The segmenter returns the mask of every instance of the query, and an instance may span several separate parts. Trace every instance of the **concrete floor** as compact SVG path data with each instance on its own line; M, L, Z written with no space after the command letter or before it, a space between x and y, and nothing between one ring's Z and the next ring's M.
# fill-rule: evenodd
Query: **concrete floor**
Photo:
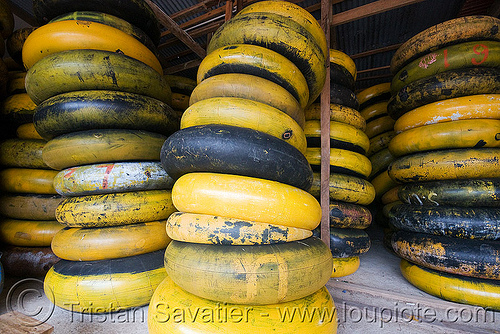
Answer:
M338 312L339 334L398 333L419 334L500 333L500 312L489 312L485 315L479 308L445 301L422 292L408 283L399 272L399 258L385 249L382 243L380 231L371 229L372 246L369 252L362 257L360 267L356 273L339 279L331 279L327 286L336 303ZM138 308L131 311L99 315L85 315L74 313L52 306L43 293L41 280L31 279L21 281L7 277L5 288L0 295L0 315L8 311L7 305L14 305L14 311L18 302L19 291L28 291L29 295L22 311L26 314L40 320L45 320L54 327L54 334L93 333L122 334L135 333L133 334L147 333L147 307ZM428 321L422 319L422 314L427 308L437 315ZM461 314L462 318L453 316L453 321L447 321L446 311L450 314Z
M483 308L450 302L441 299L430 295L414 287L401 275L399 267L400 259L384 247L382 241L382 235L380 230L372 228L368 230L371 237L372 245L368 253L362 256L360 268L354 274L338 279L330 279L327 286L336 303L339 315L339 326L338 333L397 333L420 334L436 333L443 334L488 333L500 333L500 312L489 311L485 313ZM423 315L425 311L429 315L426 319Z

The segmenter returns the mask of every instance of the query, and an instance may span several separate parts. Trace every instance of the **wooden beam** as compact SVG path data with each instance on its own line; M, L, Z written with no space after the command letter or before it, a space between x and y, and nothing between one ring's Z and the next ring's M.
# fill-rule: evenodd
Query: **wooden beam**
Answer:
M170 15L171 19L177 20L181 19L187 16L190 16L203 11L206 11L208 7L216 6L220 1L218 0L204 0L192 6L179 11Z
M180 28L178 24L171 18L166 14L154 3L150 0L145 0L149 5L162 25L171 30L174 35L194 52L202 59L206 56L206 52L190 35Z
M12 0L8 0L12 13L30 25L34 27L36 27L39 25L34 16L29 13L23 9L17 4L13 1Z
M217 8L210 11L209 12L196 17L179 25L182 29L185 29L192 26L206 22L209 20L219 16L225 14L226 8L225 6L221 6ZM244 1L243 2L243 6L247 5L260 0L246 0ZM169 34L171 34L171 31L167 30L163 32L162 32L161 36L163 37ZM171 17L173 18L173 14ZM236 7L237 8L238 4Z
M311 6L304 8L311 13L313 12L321 9L321 3L317 3ZM331 1L332 5L335 4L340 3L346 0L333 0ZM295 3L301 2L304 0L299 0L301 1L295 1Z
M361 6L339 13L333 15L331 23L333 25L340 25L374 15L398 8L417 3L424 1L425 0L380 0Z
M179 65L177 65L170 67L164 69L164 74L172 74L180 72L184 70L196 67L200 64L202 60L200 59L195 59Z
M225 11L225 6L223 6L218 8L207 13L201 15L193 19L183 23L178 26L182 29L185 29L196 25L205 23L214 18L224 15ZM171 30L166 30L161 33L161 37L163 37L172 34Z
M364 70L357 71L358 76L360 74L372 72L382 70L389 70L390 68L390 66L388 65L386 66L384 66L373 68L368 69Z
M351 60L352 59L355 59L365 57L376 54L391 51L396 50L403 44L401 43L397 44L395 44L380 48L376 49L369 50L364 52L352 55L350 55Z
M194 29L188 33L192 38L194 38L216 31L224 22L223 18L218 21L214 22L213 22L209 25L201 27L197 29ZM160 49L174 44L179 42L178 38L173 37L175 38L171 38L158 46L157 48Z
M327 75L323 89L320 96L320 114L321 136L320 140L321 144L320 187L320 200L322 215L320 226L320 232L322 241L330 248L330 219L329 215L330 193L329 183L330 171L330 71L329 69L330 63L328 58L325 62ZM327 45L330 46L330 22L332 5L330 0L321 0L321 27L325 33Z
M232 18L233 2L232 0L227 0L225 6L225 15L224 19L226 23L228 21Z

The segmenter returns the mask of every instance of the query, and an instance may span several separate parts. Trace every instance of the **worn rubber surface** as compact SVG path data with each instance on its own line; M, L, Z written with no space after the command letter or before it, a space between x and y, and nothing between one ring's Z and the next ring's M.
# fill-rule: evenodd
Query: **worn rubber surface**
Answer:
M399 71L394 77L391 84L391 90L394 95L396 93L405 86L417 80L447 71L470 67L500 67L500 42L492 41L473 41L452 45L446 48L437 50L414 60Z
M227 303L233 303L261 305L285 302L305 297L320 289L329 279L332 272L332 258L329 250L321 240L313 237L304 240L272 245L238 246L211 245L188 243L173 241L169 244L165 253L165 267L170 278L183 289L200 297Z
M474 208L434 206L426 206L406 204L393 206L389 212L390 224L396 228L410 231L438 235L442 235L457 238L491 240L500 240L500 208L486 208L478 207Z
M363 154L369 149L369 140L367 136L363 131L352 126L341 122L330 121L330 147L335 148L344 149ZM306 121L304 132L307 139L308 147L321 147L321 127L320 121L314 120Z
M363 178L369 177L372 169L370 160L362 154L343 149L331 148L330 151L330 169L331 173L345 174ZM321 152L320 148L311 147L306 150L305 155L310 164L313 166L313 170L319 168L321 161Z
M424 105L408 112L401 116L396 122L393 128L397 133L421 126L459 120L474 119L500 119L500 94L481 94L448 99Z
M390 97L390 83L382 83L369 87L362 91L357 94L357 98L360 104L360 110L361 110L371 105L379 102L388 100Z
M356 128L364 131L366 127L366 121L360 114L357 110L344 106L338 104L330 103L330 120L332 121L339 122L351 125ZM305 109L305 116L306 120L320 120L321 108L320 103L314 103Z
M211 51L203 60L199 66L197 73L197 80L198 84L210 77L222 74L234 73L254 75L271 81L286 89L299 103L302 109L306 107L310 97L306 79L297 66L290 60L281 54L263 46L248 44L233 44L220 47Z
M167 219L171 213L176 211L172 203L172 196L170 191L164 190L149 190L143 191L81 196L67 198L56 208L56 219L65 226L70 227L100 227L115 226L147 222Z
M8 96L4 99L1 104L1 115L4 120L8 122L14 126L18 126L22 124L33 122L33 116L35 112L36 105L31 99L27 93L19 93Z
M167 223L167 234L174 240L185 242L204 244L225 245L254 245L275 244L305 239L311 236L312 232L305 229L283 226L252 221L211 215L176 212L169 216Z
M500 19L490 16L484 16L477 15L471 16L461 17L440 23L425 30L414 36L405 42L395 53L391 61L391 71L394 75L404 66L414 59L427 53L444 47L450 45L457 44L469 41L482 40L500 40Z
M330 69L330 80L335 83L342 85L354 91L354 86L357 76L357 72L355 64L353 60L346 54L338 50L330 49L329 53Z
M364 206L360 205L343 202L337 201L339 202L331 202L329 208L330 226L336 228L347 228L362 229L367 228L371 224L372 220L372 215L369 209Z
M54 177L54 187L57 193L66 197L110 193L149 190L171 189L173 185L174 181L166 172L162 167L160 161L143 161L141 162L122 162L95 164L78 166L62 170Z
M296 65L305 77L309 90L309 104L315 101L321 92L327 75L326 70L326 63L327 57L323 52L322 47L316 41L310 32L291 18L277 14L262 12L238 14L232 19L223 24L214 34L207 48L207 53L209 54L216 49L225 46L238 43L258 45L272 50L286 57Z
M142 306L149 302L156 288L166 276L162 261L163 250L124 258L95 261L73 261L61 260L52 267L47 274L44 281L44 290L50 301L61 308L72 311L95 314Z
M65 228L57 232L52 240L51 247L55 255L63 259L71 261L93 261L115 259L143 254L165 249L168 244L171 240L166 233L166 220L141 223L120 226L89 228Z
M55 220L42 220L44 221L34 220L6 219L5 218L0 220L0 239L3 243L15 246L28 247L46 247L51 245L52 239L57 232L64 227Z
M160 74L163 74L162 67L156 55L142 43L134 37L123 31L108 25L87 20L65 20L63 21L51 22L36 29L27 37L22 49L22 55L24 66L28 70L36 63L45 57L56 54L63 51L88 49L101 50L117 53L117 49L122 54L135 59L149 66Z
M115 52L96 50L69 50L46 56L34 64L26 74L26 90L31 99L38 104L49 98L59 94L75 91L86 90L111 90L127 92L148 96L167 103L171 102L171 90L162 75L147 65L137 60Z
M463 180L457 180L437 181L408 183L401 186L398 191L398 196L404 203L419 205L448 206L469 207L496 207L500 206L500 181L497 179L465 179Z
M87 130L106 129L126 129L150 131L168 136L179 129L180 120L178 116L168 104L154 98L138 94L108 90L87 90L60 94L46 100L37 106L33 120L38 133L47 140L67 133Z
M167 276L154 293L148 310L148 329L151 334L169 333L176 334L186 333L199 334L235 333L244 334L264 333L285 334L301 334L305 333L328 334L336 333L337 321L334 302L325 286L310 295L296 300L283 303L266 305L246 305L231 303L225 303L223 308L227 307L228 315L231 311L234 316L229 316L227 321L215 321L207 322L201 317L201 313L192 317L186 317L186 321L174 321L173 312L169 311L170 308L185 307L182 305L190 305L195 309L215 310L221 306L220 302L199 297L186 291L174 283L171 278ZM297 317L283 322L279 309L298 309L302 310L306 307L326 311L324 318L317 311L309 321L300 321ZM267 314L263 318L261 314ZM241 309L241 316L238 315ZM225 308L222 312L226 312Z
M478 306L490 310L500 310L500 285L498 281L473 278L436 271L413 264L403 259L400 264L401 274L412 284L421 290L439 298L458 303Z
M216 173L190 173L184 175L177 180L172 189L172 196L173 202L178 211L221 216L313 230L321 221L321 209L319 203L312 195L301 189L274 181L242 176Z
M265 133L251 129L225 125L208 125L188 127L175 133L166 140L161 149L161 162L163 167L172 178L176 179L185 174L196 172L206 172L241 175L281 182L307 191L312 183L313 172L306 158L299 150L283 141Z
M266 104L279 110L290 116L303 128L305 120L304 117L304 112L297 100L290 92L278 84L270 80L255 75L240 73L226 73L210 77L204 80L195 87L189 98L189 104L192 105L202 100L217 97L231 97L242 98Z
M339 201L363 205L368 205L375 199L375 189L371 183L364 179L354 176L342 174L332 173L329 178L330 198L333 201ZM313 184L309 192L318 199L320 195L320 173L314 173Z
M442 180L469 179L494 178L500 177L500 149L496 148L474 148L470 149L464 149L442 150L417 153L401 157L395 160L388 168L388 172L391 178L402 183Z
M263 132L278 138L294 146L303 153L305 152L307 145L305 136L303 130L296 121L286 114L279 110L266 104L248 99L233 97L214 97L208 99L202 100L190 106L182 115L180 127L182 129L193 126L220 124L248 128Z
M364 231L359 229L345 228L334 228L330 227L330 248L333 258L347 258L361 255L367 252L371 246L371 242L368 234ZM314 229L314 235L319 238L319 229Z
M467 68L439 73L433 76L416 81L404 87L388 101L388 112L390 116L396 120L407 112L424 105L438 101L465 96L480 94L496 94L500 89L500 69L496 68Z
M500 279L500 246L497 241L475 240L442 236L399 230L392 235L392 245L394 250L400 257L417 264L432 269L449 273L472 277L496 280Z
M334 83L330 83L330 100L332 104L337 104L351 108L356 110L360 110L360 106L356 96L352 90L344 86Z
M74 132L59 136L49 141L44 147L42 153L43 159L47 165L54 169L61 170L70 167L99 163L106 163L128 161L160 161L160 149L162 145L167 137L156 133L139 130L102 129L100 130L91 130Z
M1 248L2 256L2 262L6 275L16 277L20 277L24 278L29 277L44 278L46 274L53 265L60 260L57 256L55 256L50 247L18 247L5 245Z
M56 195L18 194L3 194L0 198L0 213L6 217L15 219L34 220L55 220L55 211L57 207L63 200L62 196Z
M53 180L57 173L55 170L50 170L26 168L7 168L0 171L0 189L6 192L30 194L46 194L55 195L57 194L53 186Z
M333 270L331 278L335 278L347 276L357 271L360 265L360 260L358 256L342 258L333 258L334 265L333 266Z
M156 47L151 39L144 31L125 20L113 15L96 11L75 11L62 14L52 19L49 23L67 20L88 21L95 22L107 25L120 30L135 38L143 44L157 56L157 51Z
M440 123L427 125L407 130L395 136L391 141L388 148L395 157L419 152L436 150L466 148L496 148L500 147L500 120L486 119L473 119L471 120L457 120L450 122Z
M11 167L42 169L50 169L50 167L45 164L42 158L42 150L46 143L44 140L28 139L21 139L13 138L0 142L0 164L4 166Z

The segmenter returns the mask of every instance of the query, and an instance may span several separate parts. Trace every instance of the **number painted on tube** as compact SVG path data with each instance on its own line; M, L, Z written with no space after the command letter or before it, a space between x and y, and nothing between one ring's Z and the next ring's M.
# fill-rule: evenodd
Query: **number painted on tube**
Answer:
M110 175L112 168L113 170L114 164L106 164L104 165L96 166L99 168L106 168L105 172L104 173L103 182L102 187L103 185L103 189L107 189L108 185L109 173Z
M444 64L445 68L448 68L450 65L448 61L448 50L446 49L443 50L444 60Z
M483 44L476 44L473 48L473 52L477 55L483 55L483 59L482 59L479 61L475 60L477 59L473 57L471 61L473 65L479 65L483 63L487 59L489 54L489 50L487 46ZM479 51L477 49L478 47L482 47L482 51L477 52Z

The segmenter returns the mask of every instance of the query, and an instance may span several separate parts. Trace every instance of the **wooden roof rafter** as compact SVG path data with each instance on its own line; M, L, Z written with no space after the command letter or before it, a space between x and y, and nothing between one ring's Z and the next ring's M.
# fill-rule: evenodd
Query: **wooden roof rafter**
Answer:
M178 24L159 7L155 3L150 0L145 0L146 2L152 9L160 23L168 29L171 30L174 35L187 46L202 59L206 56L206 52L190 35L180 28Z
M332 16L331 25L339 25L343 24L381 13L398 8L403 7L425 1L423 0L379 0L374 2L335 14Z

